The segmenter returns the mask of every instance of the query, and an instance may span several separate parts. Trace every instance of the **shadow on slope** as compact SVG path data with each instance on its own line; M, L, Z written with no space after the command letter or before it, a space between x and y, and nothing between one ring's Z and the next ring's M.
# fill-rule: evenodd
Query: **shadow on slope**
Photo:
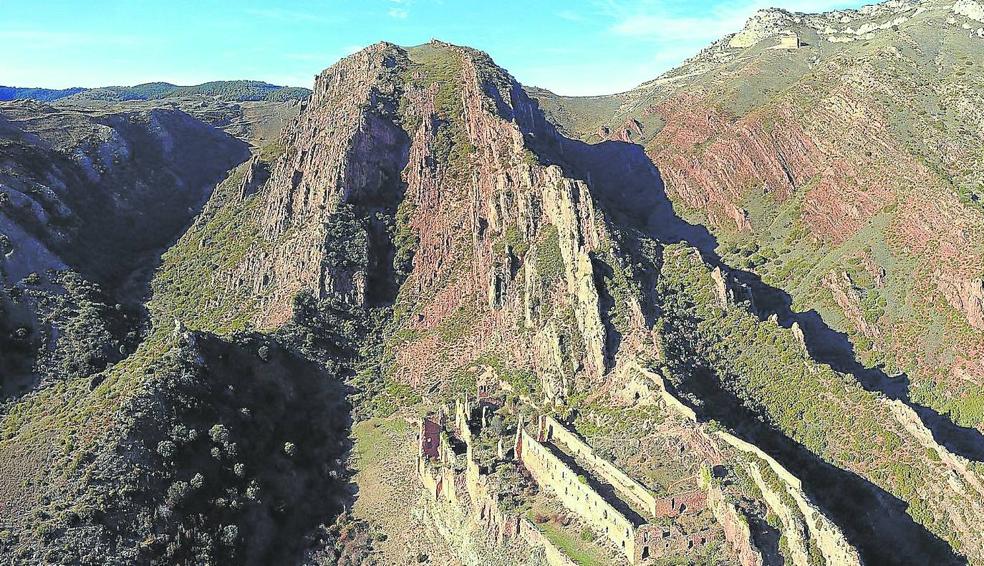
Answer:
M947 543L914 521L906 512L909 505L858 474L827 463L801 444L763 423L733 394L720 386L719 379L708 368L692 367L685 387L704 402L699 412L702 419L713 419L733 430L740 436L749 439L788 468L803 481L804 488L818 505L841 527L848 539L858 550L866 564L966 564L965 560L954 553Z
M55 526L57 553L86 562L90 559L142 563L274 564L299 562L310 545L350 502L345 486L344 455L349 449L350 407L346 400L350 388L321 365L302 358L270 337L253 334L226 338L204 333L183 333L177 347L163 354L147 369L154 372L143 393L123 407L116 441L94 455L81 501L94 498L105 502L79 522Z
M728 266L716 252L717 240L706 227L688 223L676 214L668 198L659 172L640 146L624 142L610 141L594 145L572 140L564 140L564 155L573 165L573 171L590 183L607 211L624 223L664 243L684 242L698 249L705 262L712 267L719 267L747 288L758 315L763 320L775 314L781 326L788 328L797 322L803 332L806 348L813 359L843 373L851 374L866 390L883 394L890 399L898 400L915 410L936 441L955 454L984 463L984 435L975 429L960 426L931 408L913 402L909 395L909 381L907 375L889 376L880 367L868 368L859 362L848 335L831 328L815 310L797 312L792 310L792 298L786 291L766 284L756 273Z
M8 330L0 341L11 343L0 366L0 397L13 397L80 374L90 375L123 358L136 343L146 313L142 302L148 294L151 277L161 263L161 255L186 230L214 190L232 168L250 156L247 144L178 110L159 109L99 112L65 110L31 102L0 104L0 223L7 235L0 238L0 278L8 287L0 292L0 330ZM77 293L75 287L95 289L86 293Z
M528 141L541 161L561 166L567 175L587 181L603 209L620 225L633 228L665 244L684 242L696 248L709 266L721 268L747 287L760 318L765 319L774 314L785 328L798 321L804 333L807 347L812 359L854 376L863 387L903 401L918 411L938 442L957 453L979 461L984 460L984 438L976 431L962 428L927 408L910 403L906 386L887 387L892 381L879 369L868 369L858 362L847 336L830 328L815 311L800 314L791 310L792 299L785 291L767 285L754 273L730 268L716 252L717 240L705 226L691 224L677 215L665 191L661 175L640 145L616 141L591 144L563 137L543 116L534 100L529 102L534 111L520 118ZM764 449L804 481L805 489L827 511L868 563L890 564L907 563L959 564L964 562L947 543L915 521L905 511L909 504L855 473L830 465L800 444L756 418L736 397L721 388L712 374L688 383L705 402L705 417L721 421Z

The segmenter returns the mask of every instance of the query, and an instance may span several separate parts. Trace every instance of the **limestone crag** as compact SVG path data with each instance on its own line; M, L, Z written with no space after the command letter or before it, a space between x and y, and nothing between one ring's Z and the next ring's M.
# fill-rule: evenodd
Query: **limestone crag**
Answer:
M256 221L266 240L277 243L268 252L249 256L233 273L221 274L223 285L247 285L261 300L257 324L273 327L287 320L294 295L304 288L313 289L320 298L336 292L358 306L365 302L364 291L356 281L361 276L328 264L325 252L326 222L342 203L371 202L387 191L398 197L400 163L406 159L405 134L383 116L393 108L379 108L382 97L394 95L384 90L394 84L384 78L396 64L397 51L385 44L377 44L327 70L316 78L315 90L307 106L284 134L282 142L286 150L274 166L262 192L264 206L258 209Z

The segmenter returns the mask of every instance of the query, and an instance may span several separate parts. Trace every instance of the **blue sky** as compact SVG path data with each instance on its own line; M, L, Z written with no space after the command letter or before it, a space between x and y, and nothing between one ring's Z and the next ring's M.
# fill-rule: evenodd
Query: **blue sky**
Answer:
M0 0L0 85L55 87L131 84L161 80L184 85L223 79L254 79L309 88L316 73L348 54L379 39L410 46L436 38L485 50L521 82L572 95L598 94L624 91L675 66L718 37L738 30L753 11L772 5L798 11L817 11L861 5L851 0L397 0L283 0L276 2L241 0Z

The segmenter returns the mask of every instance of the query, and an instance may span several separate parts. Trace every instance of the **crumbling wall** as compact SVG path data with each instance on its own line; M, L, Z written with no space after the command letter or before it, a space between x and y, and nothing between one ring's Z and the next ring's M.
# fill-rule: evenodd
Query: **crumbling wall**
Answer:
M565 447L566 451L584 461L592 471L616 488L621 498L628 500L647 512L651 517L658 517L658 500L652 492L611 463L597 455L591 447L550 416L543 416L542 428L544 436L541 440L550 440Z
M575 512L599 532L603 533L631 560L635 555L635 525L589 486L580 479L577 474L547 448L524 430L519 435L521 447L517 452L522 454L522 461L526 468L540 486L551 492L569 509Z
M704 529L689 533L684 533L674 525L661 525L647 524L642 526L637 530L635 544L635 552L631 559L633 564L638 564L648 560L653 560L669 556L675 557L705 546L718 535L708 529Z
M803 537L803 549L805 549L809 538L814 542L826 561L832 564L861 565L860 557L855 548L848 543L841 529L823 514L804 491L801 480L790 472L777 461L755 445L741 439L726 431L718 431L707 434L709 438L716 437L741 452L747 453L765 462L785 486L785 492L779 493L762 490L768 504L780 515L784 510L773 506L782 506L789 510L787 516L791 517L790 513L797 511L805 518ZM662 376L633 362L631 367L658 384L660 389L660 394L666 405L693 422L697 422L696 413L677 399L667 390ZM783 522L787 525L787 536L791 547L797 545L792 539L798 536L799 526L793 520ZM805 551L799 552L791 548L795 562L806 561ZM781 500L787 492L795 504L792 508L784 505ZM753 478L757 476L758 468L753 466ZM742 552L742 543L735 547L738 552Z
M506 539L518 535L519 517L502 511L498 497L489 487L489 479L472 457L472 438L468 422L473 410L471 403L466 399L455 404L453 425L455 435L464 441L466 447L464 471L454 466L460 461L447 440L447 432L443 427L444 420L441 416L424 418L420 421L419 448L417 460L417 471L425 491L431 500L459 506L474 523L482 528L487 535L501 543Z
M812 540L828 563L842 565L860 565L861 561L856 549L847 540L841 529L822 513L818 507L812 502L803 490L802 481L757 447L723 431L718 431L717 436L743 452L752 454L764 461L782 482L786 492L795 504L795 508L784 503L784 494L773 490L763 479L757 464L753 463L749 466L749 470L770 506L783 521L794 561L799 564L802 559L804 564L808 563L806 556L796 556L806 552L808 540ZM802 536L803 542L802 553L794 549L794 539ZM798 511L804 521L801 526L795 516Z
M680 401L667 390L664 378L658 373L647 369L633 361L629 366L658 385L658 392L665 405L686 419L692 422L697 422L697 417L695 411Z
M782 481L794 489L802 492L802 481L790 472L772 457L753 444L743 440L726 431L716 431L716 436L728 444L742 452L751 454L765 462Z
M809 566L810 562L809 535L806 525L795 506L787 503L785 494L780 490L775 489L764 479L758 466L753 464L749 466L750 475L761 492L766 503L779 519L782 525L782 532L785 539L790 558L794 566Z
M718 523L722 526L725 538L738 556L739 563L743 566L763 566L763 557L754 542L748 521L735 505L727 500L720 486L713 481L709 481L707 487L707 503Z
M655 500L655 517L663 517L674 518L688 512L694 512L704 509L707 505L707 499L706 494L702 491L695 490L661 498Z

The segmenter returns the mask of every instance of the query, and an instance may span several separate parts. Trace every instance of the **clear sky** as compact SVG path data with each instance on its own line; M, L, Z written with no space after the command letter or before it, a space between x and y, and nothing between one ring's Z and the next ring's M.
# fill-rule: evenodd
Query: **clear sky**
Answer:
M381 39L410 46L436 38L486 51L521 82L572 95L612 93L628 89L669 69L718 37L738 30L754 10L772 5L798 11L818 11L860 5L856 0L282 0L275 2L241 0L0 0L0 85L49 87L127 85L160 80L180 84L229 79L257 79L279 84L310 87L315 74L347 54Z

